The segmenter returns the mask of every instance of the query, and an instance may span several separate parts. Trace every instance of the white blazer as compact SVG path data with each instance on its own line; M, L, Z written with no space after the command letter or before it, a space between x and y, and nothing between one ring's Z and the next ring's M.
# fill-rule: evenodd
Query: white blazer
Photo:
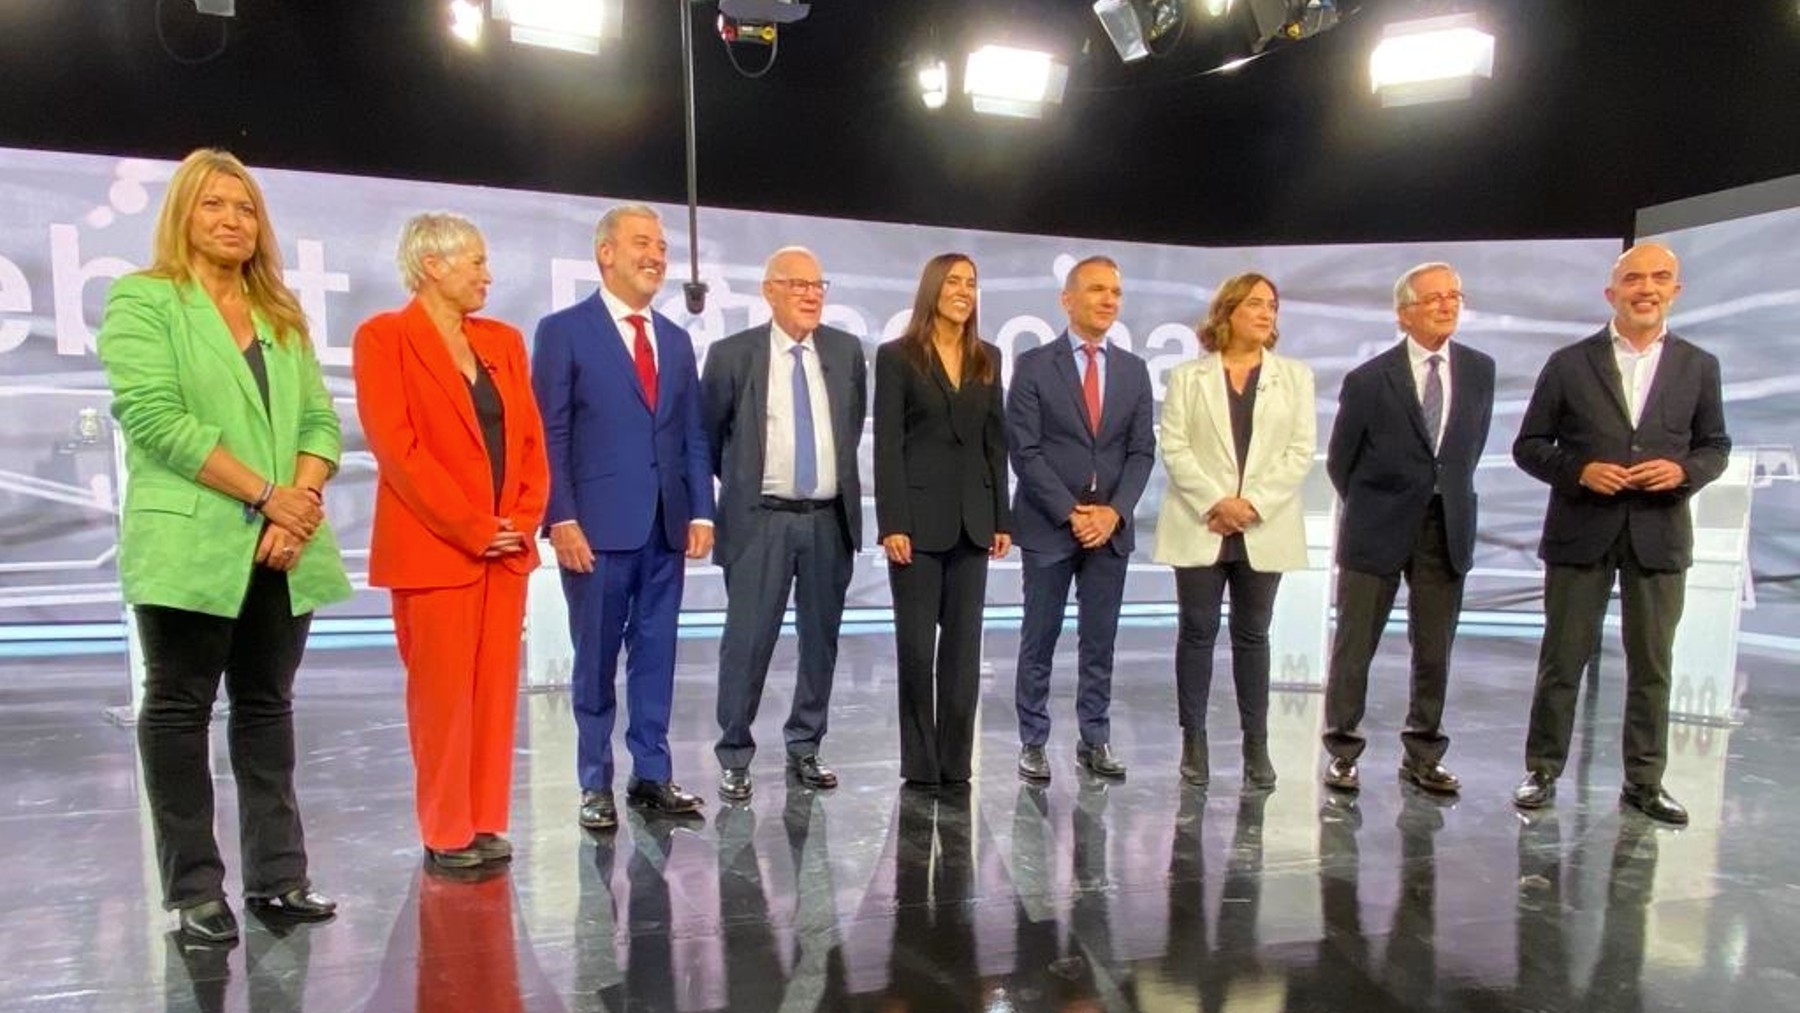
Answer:
M1158 442L1168 479L1157 519L1153 559L1179 568L1216 564L1223 538L1207 529L1207 516L1218 501L1240 494L1254 506L1261 519L1245 531L1245 545L1251 568L1263 573L1304 569L1308 563L1299 488L1313 464L1316 441L1314 377L1308 365L1265 350L1253 412L1253 427L1241 489L1231 427L1226 372L1217 353L1181 364L1172 372L1158 431Z

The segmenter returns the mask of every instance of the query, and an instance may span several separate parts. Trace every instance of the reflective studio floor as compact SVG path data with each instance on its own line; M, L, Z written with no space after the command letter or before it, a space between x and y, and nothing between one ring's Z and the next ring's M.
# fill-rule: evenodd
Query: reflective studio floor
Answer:
M778 749L760 755L753 803L722 808L711 753L715 648L709 640L683 641L674 733L678 779L711 799L704 821L675 822L628 813L616 835L591 837L576 827L572 727L565 693L529 694L520 712L511 869L459 880L423 870L413 831L399 675L389 648L315 650L301 679L301 788L315 881L344 904L334 923L282 930L246 917L244 941L226 950L180 944L158 902L131 733L102 721L100 708L123 694L113 656L7 661L0 685L0 1011L1049 1010L1795 1010L1800 990L1800 784L1790 777L1800 713L1791 657L1746 652L1749 718L1737 729L1675 726L1669 787L1694 813L1690 829L1666 830L1617 808L1620 667L1609 653L1556 806L1526 821L1507 802L1519 766L1535 640L1464 637L1450 700L1451 764L1467 784L1460 802L1443 806L1394 779L1405 641L1392 635L1373 680L1363 792L1349 805L1318 786L1320 695L1279 693L1271 729L1281 784L1271 795L1240 795L1230 680L1214 689L1212 790L1179 787L1170 664L1171 628L1126 628L1115 687L1115 743L1132 772L1116 785L1077 776L1069 679L1059 678L1051 785L1035 790L1018 781L1011 690L1013 631L991 631L978 774L970 792L935 797L899 787L890 638L880 633L846 638L826 755L844 784L829 794L784 785ZM778 743L787 700L773 674L758 738ZM220 824L236 825L221 759Z

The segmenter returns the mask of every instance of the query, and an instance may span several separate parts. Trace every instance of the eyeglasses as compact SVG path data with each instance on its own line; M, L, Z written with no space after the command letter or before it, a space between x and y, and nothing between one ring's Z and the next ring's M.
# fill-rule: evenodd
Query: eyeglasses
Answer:
M1428 307L1436 308L1441 305L1460 306L1465 302L1465 295L1459 291L1441 293L1434 293L1414 299L1406 305L1424 305Z
M796 295L804 295L814 290L821 296L825 295L829 290L831 282L827 280L814 280L794 278L776 278L769 281L786 286L789 291Z

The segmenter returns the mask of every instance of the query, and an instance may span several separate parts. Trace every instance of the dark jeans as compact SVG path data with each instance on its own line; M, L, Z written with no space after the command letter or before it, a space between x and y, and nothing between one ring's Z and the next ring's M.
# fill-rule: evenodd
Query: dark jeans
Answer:
M1221 606L1228 587L1231 603L1229 630L1232 652L1232 667L1242 731L1246 738L1266 738L1270 673L1269 628L1281 574L1254 571L1246 560L1201 567L1179 567L1175 570L1179 623L1175 660L1178 712L1181 727L1189 734L1203 734L1213 673L1215 647L1221 625Z
M147 670L137 732L166 908L184 908L224 897L224 866L214 836L214 812L209 725L222 674L229 700L228 741L232 771L237 786L244 897L268 897L309 885L301 822L293 785L295 750L292 717L292 684L304 650L312 614L291 616L286 574L257 567L236 619L159 606L137 606L136 614Z
M1526 747L1526 768L1558 778L1566 765L1582 675L1600 643L1603 621L1616 574L1619 585L1627 675L1623 737L1624 774L1630 784L1659 786L1666 766L1673 641L1684 608L1685 572L1644 569L1631 547L1629 530L1624 530L1602 560L1587 566L1550 565L1546 568L1544 613L1546 618Z
M1359 728L1365 713L1369 669L1387 623L1402 576L1408 585L1408 637L1411 648L1410 702L1402 742L1408 760L1421 763L1441 761L1450 740L1441 727L1446 698L1449 660L1462 604L1465 578L1450 565L1441 500L1433 500L1416 535L1410 555L1400 573L1372 574L1340 567L1336 584L1337 618L1326 690L1324 744L1331 756L1356 761L1367 744Z

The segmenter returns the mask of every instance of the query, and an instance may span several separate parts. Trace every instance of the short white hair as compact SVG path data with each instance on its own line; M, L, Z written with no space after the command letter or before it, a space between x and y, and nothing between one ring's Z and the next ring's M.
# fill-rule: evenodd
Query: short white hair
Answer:
M771 254L765 262L763 280L767 281L775 279L775 266L778 261L784 258L794 256L803 256L822 266L822 262L814 252L804 246L790 245L778 249Z
M1437 271L1449 272L1456 280L1457 287L1461 288L1461 278L1451 264L1444 262L1426 262L1413 267L1401 275L1395 284L1393 292L1394 308L1397 311L1416 301L1416 294L1412 283L1421 275Z
M595 227L594 240L596 245L608 238L622 219L630 217L644 217L661 223L661 217L655 209L645 204L637 203L628 203L611 207L602 215Z
M467 251L470 247L483 241L481 232L469 219L450 212L426 212L415 215L404 224L401 230L396 260L403 281L409 291L418 292L425 281L424 260L432 256L447 259Z

